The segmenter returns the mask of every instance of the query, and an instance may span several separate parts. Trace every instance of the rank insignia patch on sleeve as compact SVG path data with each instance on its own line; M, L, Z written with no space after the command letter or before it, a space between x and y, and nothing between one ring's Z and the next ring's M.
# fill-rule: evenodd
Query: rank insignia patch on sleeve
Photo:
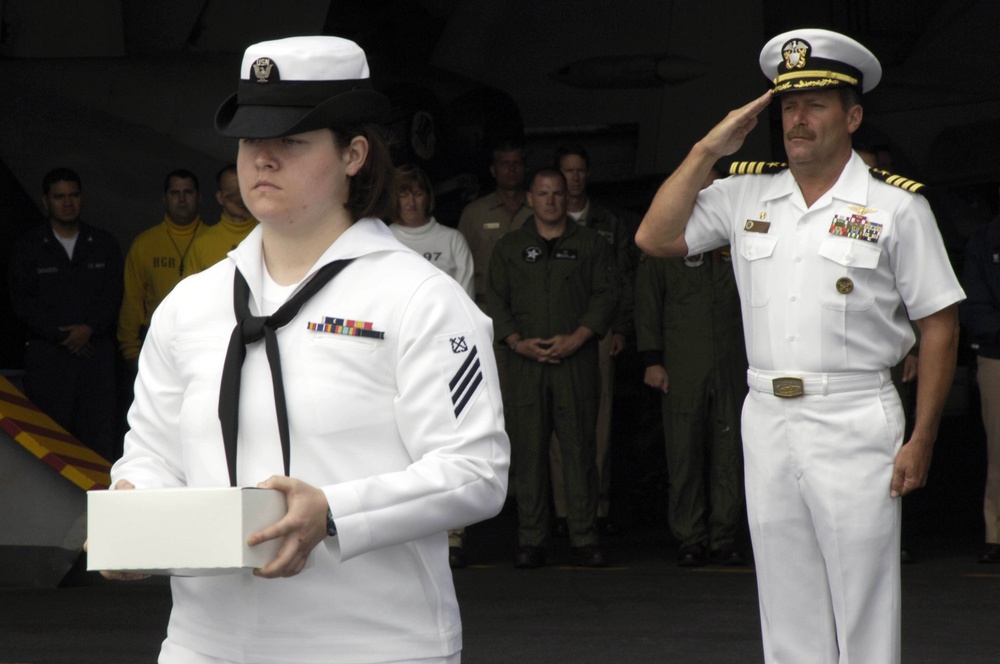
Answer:
M458 334L438 338L439 350L444 357L444 370L448 383L454 414L457 420L461 421L483 386L484 376L479 352L475 342L475 337L471 335Z

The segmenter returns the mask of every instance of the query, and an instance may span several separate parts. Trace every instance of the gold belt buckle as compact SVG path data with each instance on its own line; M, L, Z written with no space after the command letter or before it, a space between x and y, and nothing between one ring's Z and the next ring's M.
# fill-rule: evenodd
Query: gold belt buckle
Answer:
M804 387L803 380L798 377L779 377L772 380L773 394L778 397L785 398L796 398L804 395Z

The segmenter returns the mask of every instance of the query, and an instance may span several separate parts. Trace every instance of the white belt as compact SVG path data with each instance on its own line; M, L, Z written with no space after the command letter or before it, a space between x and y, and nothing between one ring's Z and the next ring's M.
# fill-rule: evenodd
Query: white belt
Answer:
M747 373L748 386L752 389L784 398L793 398L809 395L824 395L879 388L891 381L889 369L867 372L813 373L764 371L750 368Z

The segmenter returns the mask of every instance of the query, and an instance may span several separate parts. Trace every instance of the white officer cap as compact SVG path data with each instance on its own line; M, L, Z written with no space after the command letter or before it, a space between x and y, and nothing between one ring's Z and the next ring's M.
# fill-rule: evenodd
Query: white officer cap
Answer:
M773 94L777 94L844 87L853 87L860 93L868 92L879 83L882 73L881 66L874 54L858 42L844 35L827 30L810 28L789 31L772 38L763 48L760 54L759 63L763 73L774 82Z

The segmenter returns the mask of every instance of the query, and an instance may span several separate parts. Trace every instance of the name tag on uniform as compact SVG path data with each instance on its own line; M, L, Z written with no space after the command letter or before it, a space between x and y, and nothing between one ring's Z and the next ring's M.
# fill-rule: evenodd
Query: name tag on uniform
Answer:
M748 232L763 233L769 232L770 222L757 220L752 220L748 219L744 226L744 230Z
M559 259L576 260L578 256L577 250L573 249L561 249L554 254L554 259Z
M485 223L483 224L483 228L488 230L499 229L500 227L500 223L498 222L491 222L489 223Z

